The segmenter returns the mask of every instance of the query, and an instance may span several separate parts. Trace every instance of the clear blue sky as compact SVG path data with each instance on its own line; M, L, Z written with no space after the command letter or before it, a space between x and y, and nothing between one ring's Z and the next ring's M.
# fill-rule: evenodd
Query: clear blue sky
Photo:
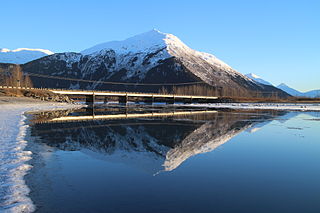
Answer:
M297 89L304 91L312 89L320 89L320 0L303 0L299 1L291 0L222 0L217 1L211 0L121 0L91 0L86 1L56 0L52 1L36 0L3 0L0 4L0 48L6 48L13 49L23 47L48 49L55 52L74 51L80 51L99 43L114 40L120 40L155 28L163 32L171 33L175 35L192 48L213 54L244 74L252 72L275 84L283 82Z

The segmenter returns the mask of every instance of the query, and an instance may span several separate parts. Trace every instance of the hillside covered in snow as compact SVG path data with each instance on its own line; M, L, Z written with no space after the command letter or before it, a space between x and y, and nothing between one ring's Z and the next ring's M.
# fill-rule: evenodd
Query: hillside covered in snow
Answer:
M48 50L42 49L19 48L14 50L10 50L5 48L1 49L0 50L0 63L6 63L19 64L23 64L40 58L45 56L54 54L54 53Z

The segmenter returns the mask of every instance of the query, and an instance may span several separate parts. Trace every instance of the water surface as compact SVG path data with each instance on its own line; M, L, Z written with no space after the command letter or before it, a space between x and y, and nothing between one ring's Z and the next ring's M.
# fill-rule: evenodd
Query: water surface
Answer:
M77 111L68 110L53 112L46 112L33 116L31 125L28 149L33 152L33 158L30 162L33 168L27 178L27 183L32 191L30 195L39 212L247 212L320 212L320 180L320 149L319 136L320 128L319 113L309 112L261 111L212 111L195 114L165 115L129 118L114 118L74 120L72 122L61 119L70 116L82 116L113 115L175 112L187 112L185 108L141 108L115 107L111 108L84 109ZM202 111L207 109L196 109Z

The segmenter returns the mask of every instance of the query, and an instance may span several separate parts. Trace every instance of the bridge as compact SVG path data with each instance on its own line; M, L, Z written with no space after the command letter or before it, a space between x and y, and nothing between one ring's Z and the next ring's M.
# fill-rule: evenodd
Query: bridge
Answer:
M0 89L10 89L33 90L43 90L51 92L55 94L65 95L73 97L77 96L78 97L80 96L85 98L86 104L92 105L99 99L103 98L104 103L108 102L115 99L119 101L119 103L126 104L131 101L135 102L139 101L148 103L161 102L165 102L168 104L174 104L175 102L190 103L209 103L216 102L218 98L217 96L206 96L186 95L170 94L148 93L121 92L111 91L105 91L83 90L57 89L49 88L40 88L22 87L4 86L0 86Z

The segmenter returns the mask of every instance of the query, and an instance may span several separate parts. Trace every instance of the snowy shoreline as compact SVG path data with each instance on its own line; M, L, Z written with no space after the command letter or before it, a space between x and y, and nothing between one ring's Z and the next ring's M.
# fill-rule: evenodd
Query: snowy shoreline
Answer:
M35 207L32 201L28 196L30 191L28 187L25 183L24 177L31 166L27 163L31 158L32 152L24 150L27 145L25 138L28 126L25 122L27 118L24 113L28 112L46 110L50 110L81 107L81 105L76 105L63 103L45 102L38 101L31 99L7 97L0 97L0 178L0 212L34 212Z

